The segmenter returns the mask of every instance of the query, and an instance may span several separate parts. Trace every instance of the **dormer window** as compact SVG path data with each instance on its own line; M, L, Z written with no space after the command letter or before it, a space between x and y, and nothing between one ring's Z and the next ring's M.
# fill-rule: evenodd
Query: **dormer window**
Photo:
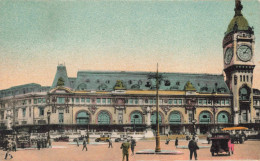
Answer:
M179 80L178 82L177 80L176 85L178 85L179 87L180 83Z
M141 85L142 83L141 79L140 81L139 79L138 84Z
M97 78L96 83L100 83L100 80L98 79Z
M110 80L106 80L106 84L109 84L110 82Z
M85 81L88 83L91 81L88 79Z
M165 86L170 86L171 85L169 80L166 80L165 82Z
M150 82L146 82L146 85L144 86L149 87L151 86L151 83Z
M129 80L129 84L132 84L132 80Z

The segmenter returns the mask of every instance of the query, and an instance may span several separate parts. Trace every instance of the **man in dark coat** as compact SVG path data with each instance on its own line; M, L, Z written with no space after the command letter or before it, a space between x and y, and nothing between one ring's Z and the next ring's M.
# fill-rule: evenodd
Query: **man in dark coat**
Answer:
M131 141L131 147L132 155L134 155L134 148L135 150L136 143L135 138L134 140L132 136Z
M196 159L197 161L197 151L195 150L199 149L199 148L196 141L195 142L195 137L193 137L192 140L189 141L188 147L190 151L190 160L192 160L192 156L194 152L195 161Z
M85 148L87 152L87 142L85 138L84 137L83 143L83 147L82 152L84 149Z
M175 144L176 149L178 145L178 137L176 137Z
M120 148L122 149L123 157L123 161L124 161L125 156L126 157L126 161L129 161L129 151L130 145L129 141L124 141L126 142L122 143Z
M111 138L108 139L109 145L108 149L109 148L111 148L109 147L113 148L112 143L112 142Z

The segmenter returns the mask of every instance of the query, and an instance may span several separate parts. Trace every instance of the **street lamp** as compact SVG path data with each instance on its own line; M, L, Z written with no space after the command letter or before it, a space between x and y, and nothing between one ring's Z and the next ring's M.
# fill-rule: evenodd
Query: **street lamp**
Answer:
M156 81L156 113L157 111L156 116L157 131L156 136L156 145L155 152L161 152L160 143L160 137L159 130L160 132L159 123L159 92L158 94L159 88L159 82L158 77L159 79L158 70L158 64L157 62L157 66Z
M47 139L49 143L50 140L50 117L51 113L49 109L47 112L48 124L48 138Z
M215 105L216 100L215 95L216 94L215 90L213 90L212 95L212 102L213 106L212 110L213 114L213 130L215 134L216 130L216 128L215 125L216 127L215 118L216 112L217 108L216 110Z
M193 135L195 136L196 132L196 125L195 125L197 121L198 120L194 119L192 120L193 128L193 133L194 131Z
M89 145L89 124L90 118L88 116L87 121L88 125L87 134L87 142Z

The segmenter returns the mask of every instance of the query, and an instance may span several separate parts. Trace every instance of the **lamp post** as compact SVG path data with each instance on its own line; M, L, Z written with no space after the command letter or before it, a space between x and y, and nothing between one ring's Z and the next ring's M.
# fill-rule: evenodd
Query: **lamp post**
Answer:
M159 122L159 92L158 94L159 88L159 82L158 77L159 79L158 70L158 64L157 62L157 66L156 79L156 113L157 111L156 116L156 124L157 128L156 137L156 145L155 152L161 152L160 143L160 135L159 131L160 133Z
M51 113L49 109L47 112L48 126L48 138L47 139L49 143L50 140L50 117Z
M89 124L90 118L88 116L87 121L88 125L87 134L87 142L89 145Z
M216 127L215 123L216 125L215 120L216 111L215 104L216 100L215 95L216 94L215 90L213 90L212 95L212 102L213 106L212 110L213 114L213 131L215 134L216 130L216 128L215 125Z

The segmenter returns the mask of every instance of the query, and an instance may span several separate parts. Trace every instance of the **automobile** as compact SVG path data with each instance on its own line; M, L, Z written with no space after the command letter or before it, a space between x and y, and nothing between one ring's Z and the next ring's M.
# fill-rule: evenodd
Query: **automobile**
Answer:
M229 155L234 154L234 144L231 143L231 137L229 133L213 133L211 138L210 138L212 141L212 145L210 149L210 151L213 157L214 156L216 152L216 156L217 155L221 153L225 153Z
M222 131L225 131L229 133L231 138L231 142L234 143L238 143L243 144L248 138L244 131L249 129L245 127L226 127L228 128L223 128Z
M83 141L85 137L83 136L82 136L78 137L79 142L80 141ZM77 140L77 138L75 138L74 137L73 142L76 142Z
M64 135L61 136L54 139L55 142L69 142L69 137Z
M123 141L127 139L131 139L131 137L126 135L120 135L120 137L115 139L115 142L118 142Z
M100 137L95 139L95 142L98 142L103 141L108 142L109 140L109 135L101 135Z

